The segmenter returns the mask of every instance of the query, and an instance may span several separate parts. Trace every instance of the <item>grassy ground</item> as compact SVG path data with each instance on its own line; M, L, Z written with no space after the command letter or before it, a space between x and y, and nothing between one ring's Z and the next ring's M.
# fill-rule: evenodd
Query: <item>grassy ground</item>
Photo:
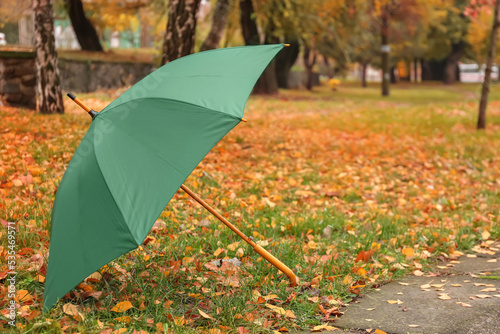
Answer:
M288 286L286 277L279 273L187 196L179 192L165 209L142 250L133 251L99 271L100 275L81 284L47 314L40 313L43 290L43 271L48 251L50 216L55 190L73 153L89 124L89 117L68 102L66 115L46 116L11 108L0 107L0 219L0 257L8 259L8 221L17 225L16 244L17 329L23 332L148 333L261 333L312 328L334 320L339 307L355 299L359 293L406 274L423 272L438 258L446 259L469 250L486 239L500 238L500 95L500 87L493 87L488 113L488 131L475 131L479 85L401 85L393 87L390 98L381 98L377 85L364 89L346 83L334 93L324 86L312 92L284 91L274 97L251 97L246 110L247 123L242 123L219 143L186 181L187 185L220 210L245 233L252 236L291 268L302 282L296 289ZM103 92L79 96L96 110L101 109L121 92ZM8 281L2 278L0 327L10 329L5 317L8 298ZM220 267L211 263L221 259L242 261L236 266L227 261ZM0 275L8 269L3 259Z

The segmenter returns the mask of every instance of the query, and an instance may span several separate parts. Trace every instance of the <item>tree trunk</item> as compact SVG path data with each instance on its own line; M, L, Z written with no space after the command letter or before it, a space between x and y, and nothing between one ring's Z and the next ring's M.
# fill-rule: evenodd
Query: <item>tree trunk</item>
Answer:
M163 65L178 58L191 54L194 50L195 39L195 35L197 20L196 16L201 0L170 0L169 12L163 46L163 51L161 64Z
M416 58L414 58L413 65L414 78L414 82L417 83L418 81L418 59Z
M42 113L52 114L55 113L64 113L64 109L60 84L60 81L57 64L57 55L55 47L54 28L54 21L51 0L33 0L32 4L35 18L35 37L36 59L37 83L37 93L39 101L38 106L38 110Z
M275 56L276 64L276 75L278 87L288 89L288 84L289 72L298 57L299 51L299 46L298 41L294 40L287 40L291 46L285 48Z
M212 25L209 33L207 37L201 47L199 51L204 51L218 48L225 29L230 6L229 5L229 0L217 0L214 11L213 16Z
M446 84L454 84L456 81L458 72L457 71L458 66L458 62L462 56L465 49L465 44L462 40L458 43L452 44L452 52L448 57L446 61L446 65L444 74L444 78L443 82Z
M363 63L362 66L362 87L365 88L367 87L367 73L368 63Z
M67 7L67 9L75 34L80 45L82 50L91 51L97 51L102 52L103 50L97 33L93 25L87 18L85 14L81 0L64 0Z
M256 23L254 10L252 0L242 0L240 3L240 19L242 34L246 45L260 45L260 40ZM276 67L274 59L264 71L258 80L254 88L253 93L258 94L274 94L278 92L278 84L276 76Z
M479 110L477 129L485 129L486 125L486 114L487 104L489 92L493 62L495 57L498 32L500 25L500 0L496 0L495 5L492 28L490 36L489 50L488 51L486 64L485 75L482 88Z
M242 34L246 45L258 45L260 44L257 26L255 20L255 14L252 2L252 0L241 0L240 3L240 19Z
M422 59L421 62L421 81L444 81L446 64L448 59L440 60L431 60L427 61Z
M398 78L396 77L396 73L397 67L395 66L391 67L390 68L390 83L395 84L398 82Z
M305 44L303 56L304 66L305 64L307 78L306 83L306 89L311 90L312 90L313 84L313 66L315 65L316 59L316 54L313 50L312 52L309 47Z
M389 55L390 51L389 40L390 15L390 14L387 8L382 9L381 20L382 24L381 28L382 56L381 65L382 63L382 96L389 96L389 88L391 76L389 72L390 68L389 61Z

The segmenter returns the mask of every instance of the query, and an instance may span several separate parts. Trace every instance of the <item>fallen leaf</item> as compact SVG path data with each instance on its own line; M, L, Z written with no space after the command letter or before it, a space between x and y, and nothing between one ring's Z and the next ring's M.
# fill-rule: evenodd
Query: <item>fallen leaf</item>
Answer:
M313 327L312 332L320 332L324 330L332 331L333 330L337 328L333 326L331 326L327 323L325 324Z
M113 320L124 323L130 323L131 321L131 317L129 316L121 316L123 317L118 317Z
M457 304L459 304L464 307L471 307L473 306L467 303L461 302L457 302Z
M116 313L124 312L128 310L133 307L131 303L132 302L126 301L122 301L124 302L120 302L114 306L111 310L113 312L118 312Z
M401 253L407 257L405 258L409 258L414 256L415 254L415 252L413 248L403 248L401 252L403 252Z
M440 294L438 298L442 300L448 300L452 299L450 296L444 293L442 294Z
M265 304L266 307L279 314L284 315L287 317L292 318L296 318L296 317L293 312L294 311L288 310L286 310L280 307L275 306L270 304Z
M480 292L495 292L496 290L496 288L487 288L480 290Z
M33 300L33 296L26 290L18 290L15 294L14 300L20 303L28 302Z
M399 300L388 300L386 301L390 304L403 304L403 302L398 299Z
M377 329L373 332L376 334L388 334L384 331L379 329Z
M491 295L479 294L480 295L474 295L478 298L483 299L491 298L492 297Z
M209 315L208 314L204 312L199 309L197 309L199 313L203 318L210 319L215 319Z
M424 274L423 272L419 270L416 270L412 273L416 276L423 276Z

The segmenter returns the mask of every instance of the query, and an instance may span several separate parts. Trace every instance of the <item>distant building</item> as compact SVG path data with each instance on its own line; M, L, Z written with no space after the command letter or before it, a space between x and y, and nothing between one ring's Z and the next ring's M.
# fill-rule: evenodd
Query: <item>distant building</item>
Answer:
M485 70L486 66L484 65L481 66L477 64L469 64L459 63L460 77L460 81L466 83L478 83L484 81ZM492 81L498 81L499 77L499 70L497 65L493 65L491 77Z

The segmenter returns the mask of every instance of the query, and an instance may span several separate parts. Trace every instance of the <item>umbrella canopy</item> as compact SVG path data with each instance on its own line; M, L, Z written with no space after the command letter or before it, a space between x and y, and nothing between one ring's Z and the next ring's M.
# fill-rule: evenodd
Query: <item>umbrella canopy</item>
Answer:
M113 259L140 246L157 218L187 177L218 141L242 120L246 101L257 79L268 64L284 44L240 47L214 50L190 55L171 62L152 73L135 85L97 114L69 164L57 191L52 214L50 251L43 304L44 310L48 310L61 298L85 278Z

